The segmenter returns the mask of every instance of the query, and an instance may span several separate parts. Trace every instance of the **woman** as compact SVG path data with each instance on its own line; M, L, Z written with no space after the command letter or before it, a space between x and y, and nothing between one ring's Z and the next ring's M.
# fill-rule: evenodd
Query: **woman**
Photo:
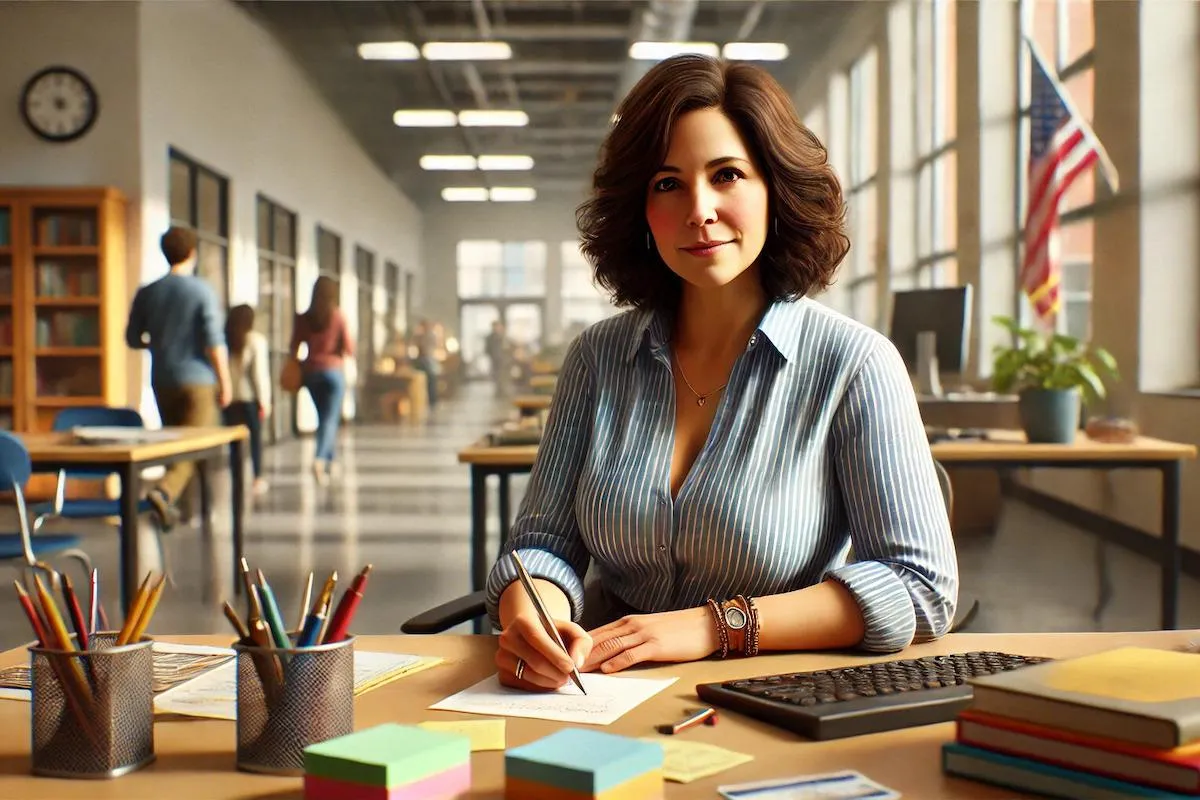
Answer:
M255 313L251 305L234 306L227 315L225 331L232 387L232 402L223 411L224 424L229 425L245 425L249 430L254 495L263 495L269 486L262 474L262 425L271 412L271 387L267 337L253 329Z
M957 563L947 515L907 369L888 339L806 297L828 286L847 250L842 192L819 141L800 123L785 91L761 68L691 55L664 60L649 71L622 103L595 170L593 195L577 212L584 249L602 285L632 311L594 325L573 342L562 366L555 399L517 521L487 584L489 612L502 631L496 661L503 683L541 691L564 685L572 660L583 669L615 672L644 661L675 662L764 651L849 648L888 653L946 633L957 597ZM528 568L571 654L564 655L543 630L506 554L515 548ZM583 588L589 563L596 580Z
M317 411L316 449L312 470L318 485L327 485L331 476L335 457L335 449L345 388L344 357L354 355L353 341L348 333L346 322L339 308L339 284L327 276L320 276L314 284L309 309L296 317L289 354L296 357L301 344L307 345L307 353L301 364L304 386L309 392Z

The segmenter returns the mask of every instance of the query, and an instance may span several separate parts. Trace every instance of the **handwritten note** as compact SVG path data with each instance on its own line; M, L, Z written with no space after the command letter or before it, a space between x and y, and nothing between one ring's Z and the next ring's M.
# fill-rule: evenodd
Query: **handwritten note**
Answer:
M504 687L494 675L431 706L432 710L444 710L495 716L535 718L565 722L601 725L608 725L675 682L676 678L662 679L647 679L586 673L581 676L588 695L583 694L571 683L555 692L533 693Z
M461 720L421 722L418 726L422 728L466 736L471 740L471 752L502 750L506 749L506 721L502 719L489 719L485 720Z
M714 775L753 760L752 756L737 752L713 745L670 736L646 737L644 741L656 743L662 747L664 752L663 774L665 779L680 783L686 783Z

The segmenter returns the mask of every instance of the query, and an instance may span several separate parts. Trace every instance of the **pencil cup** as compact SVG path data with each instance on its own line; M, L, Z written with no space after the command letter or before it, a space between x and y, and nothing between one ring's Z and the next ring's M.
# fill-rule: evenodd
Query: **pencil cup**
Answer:
M31 757L33 774L56 777L94 779L119 777L154 761L152 639L146 638L133 644L116 647L117 632L100 632L90 636L88 651L70 652L31 646Z
M305 648L280 649L234 644L237 655L237 743L236 762L238 769L269 774L298 776L304 774L303 750L310 745L352 733L354 726L354 637L342 641Z

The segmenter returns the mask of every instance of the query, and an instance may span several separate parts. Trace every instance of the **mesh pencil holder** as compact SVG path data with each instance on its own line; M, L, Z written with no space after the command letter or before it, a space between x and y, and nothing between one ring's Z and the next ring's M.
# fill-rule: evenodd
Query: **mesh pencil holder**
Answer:
M33 774L56 777L94 779L119 777L154 761L152 640L144 637L140 642L116 647L116 632L100 632L89 637L89 650L74 653L31 646L31 757Z
M233 646L237 656L237 739L236 766L240 770L280 775L304 775L303 751L307 746L354 732L354 679L353 636L342 641L306 648L270 649L238 643Z

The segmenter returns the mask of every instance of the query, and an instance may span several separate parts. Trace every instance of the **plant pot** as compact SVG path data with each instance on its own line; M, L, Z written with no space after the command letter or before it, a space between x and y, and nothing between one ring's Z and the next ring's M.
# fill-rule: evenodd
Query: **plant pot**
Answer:
M1026 389L1019 392L1018 411L1023 429L1029 443L1047 443L1068 444L1075 441L1080 424L1081 408L1080 392L1076 389Z

